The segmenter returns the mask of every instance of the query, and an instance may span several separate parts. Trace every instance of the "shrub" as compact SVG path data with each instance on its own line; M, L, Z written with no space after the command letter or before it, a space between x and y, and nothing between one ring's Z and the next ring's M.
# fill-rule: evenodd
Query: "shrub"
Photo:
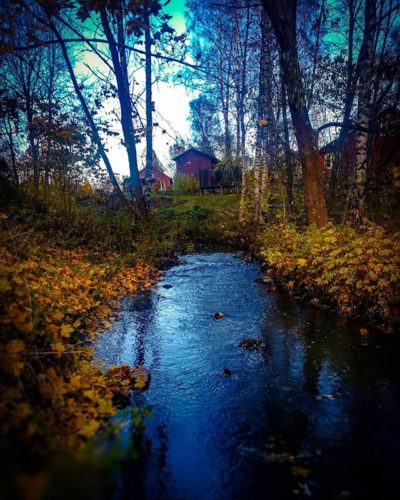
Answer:
M400 284L400 233L389 234L381 227L370 223L358 231L348 227L332 225L322 230L312 226L301 232L292 225L286 224L277 224L266 229L262 236L260 256L271 266L275 278L284 283L287 289L297 295L302 295L309 298L316 297L323 301L335 305L340 314L366 317L370 320L375 320L390 330L399 320Z

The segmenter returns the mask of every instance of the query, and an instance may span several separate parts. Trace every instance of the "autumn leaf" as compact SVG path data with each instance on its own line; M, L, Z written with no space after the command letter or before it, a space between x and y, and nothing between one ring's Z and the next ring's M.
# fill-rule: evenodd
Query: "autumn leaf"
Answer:
M62 353L64 352L65 348L64 344L60 342L54 342L56 343L52 343L51 346L52 350L57 352Z
M136 378L134 384L134 388L139 389L144 389L146 385L146 383L144 377L140 376Z
M305 478L309 477L310 473L310 470L304 467L300 466L294 466L290 468L292 475L296 477L300 477Z
M74 328L70 325L62 325L61 328L61 336L64 337L69 337L70 335L74 330Z
M52 314L52 319L58 321L62 320L64 316L64 313L61 311L56 311L56 312Z
M100 423L96 420L93 419L87 424L79 431L79 435L87 438L93 436L99 428L100 427Z
M25 350L25 343L21 340L11 340L6 346L6 351L9 355L14 356L18 355Z

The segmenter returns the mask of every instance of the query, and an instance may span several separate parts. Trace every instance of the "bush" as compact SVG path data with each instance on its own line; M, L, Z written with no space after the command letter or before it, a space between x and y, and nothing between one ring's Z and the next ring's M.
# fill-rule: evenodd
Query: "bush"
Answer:
M400 320L399 308L400 298L400 233L389 234L381 227L370 223L358 231L348 227L332 225L322 230L312 226L301 232L293 225L285 224L277 224L266 229L262 236L260 256L271 267L274 278L285 284L286 288L294 294L309 298L317 298L334 306L342 315L363 317L377 322L387 330L391 330Z

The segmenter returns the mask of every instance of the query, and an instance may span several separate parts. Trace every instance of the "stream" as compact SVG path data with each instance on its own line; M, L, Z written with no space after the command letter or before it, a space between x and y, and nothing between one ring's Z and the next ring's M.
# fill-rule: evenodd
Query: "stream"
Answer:
M148 389L136 397L140 405L153 405L152 418L147 418L139 469L136 475L121 473L117 498L181 499L248 499L313 498L324 499L371 498L375 499L400 498L400 343L398 337L378 333L360 336L359 326L342 320L335 315L295 301L283 293L269 293L263 285L254 281L260 274L259 264L245 262L229 253L187 254L182 264L172 267L152 290L125 301L123 315L96 343L95 356L106 365L118 364L143 365L150 369L152 379ZM264 344L253 351L238 345L245 338L260 339ZM223 312L226 316L216 320L210 316L216 312ZM228 369L232 374L224 376L223 369Z

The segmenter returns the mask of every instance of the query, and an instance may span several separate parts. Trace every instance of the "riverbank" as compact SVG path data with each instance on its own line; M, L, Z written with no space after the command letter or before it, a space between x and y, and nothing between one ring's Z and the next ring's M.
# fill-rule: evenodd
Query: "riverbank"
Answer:
M366 330L369 326L377 327L386 332L398 331L400 323L400 233L387 231L382 227L371 223L367 224L357 231L349 227L334 225L321 229L309 227L299 231L293 224L270 224L259 234L255 247L255 252L268 270L266 275L297 299L309 301L316 306L330 309L342 316L355 318L363 321Z
M172 265L178 252L190 252L208 245L229 244L235 249L242 247L249 249L267 268L267 276L296 299L305 300L321 308L329 308L342 316L359 318L366 328L377 326L388 333L398 328L400 311L399 303L400 253L399 233L390 233L372 223L357 232L350 228L332 225L325 229L308 228L301 230L288 223L274 223L242 235L238 221L239 197L235 195L182 195L154 196L151 222L145 227L136 225L128 213L103 210L94 203L77 203L68 215L58 212L37 216L34 212L15 210L9 218L3 213L0 238L0 292L2 296L1 322L3 330L1 368L5 391L1 406L6 435L16 433L21 440L38 440L56 448L60 442L72 448L90 437L113 412L112 397L102 374L91 365L90 340L108 326L118 311L120 300L152 285L160 269Z
M269 279L298 300L310 302L320 308L328 308L343 316L359 318L366 332L370 326L378 326L385 331L395 331L399 322L399 300L400 252L399 235L372 224L357 232L349 228L334 225L322 230L311 227L300 230L289 223L273 223L244 233L238 223L239 197L235 195L180 195L154 196L154 207L149 225L138 225L127 212L110 210L94 201L75 203L68 214L56 210L42 213L26 207L3 212L0 222L0 263L1 325L4 332L1 341L0 375L3 389L1 412L2 439L1 450L4 461L17 463L22 450L28 448L35 456L44 457L53 450L77 450L96 434L116 411L110 381L93 363L92 341L118 318L121 299L147 289L157 280L161 270L176 262L176 255L222 244L235 251L243 249L261 261Z
M154 267L138 259L129 263L126 256L111 252L94 256L93 248L71 249L62 248L39 233L32 234L27 227L14 224L7 229L4 218L0 249L0 279L1 309L0 322L2 331L0 367L2 391L0 407L3 448L7 439L15 443L13 450L28 444L31 450L75 449L95 433L106 419L116 411L112 401L113 394L104 375L92 363L92 341L118 315L120 299L146 289L152 285L159 274Z

